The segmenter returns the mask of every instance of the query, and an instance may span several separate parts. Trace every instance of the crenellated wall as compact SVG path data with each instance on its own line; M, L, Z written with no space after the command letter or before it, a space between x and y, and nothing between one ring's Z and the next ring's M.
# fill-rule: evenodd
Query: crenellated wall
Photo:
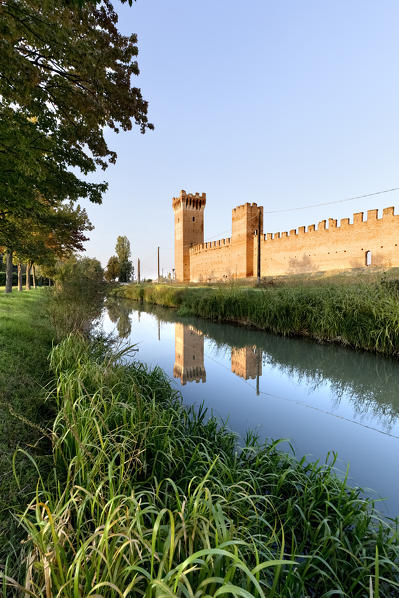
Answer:
M394 207L384 208L382 218L377 218L378 210L369 210L365 219L363 212L353 213L353 223L347 218L341 219L339 224L333 219L320 221L318 226L312 225L280 233L261 235L261 276L270 276L311 272L343 270L366 267L367 265L378 266L387 268L399 265L399 216L394 214ZM255 243L253 263L257 264L257 246ZM370 252L368 260L366 252Z
M231 239L229 238L197 245L191 248L189 253L190 257L190 280L197 282L220 280L226 278L230 278L233 274L231 262Z
M182 191L179 197L172 199L175 216L175 264L177 280L195 282L225 280L231 278L248 278L257 275L258 255L258 231L260 231L260 264L262 277L328 271L336 271L373 266L387 268L399 266L399 215L395 215L393 207L385 208L380 219L377 210L369 210L366 218L363 212L353 213L353 222L348 218L341 219L339 225L335 219L324 220L315 225L304 226L284 232L263 234L263 207L248 203L234 208L232 212L232 237L204 243L204 233L203 216L207 195L191 194Z

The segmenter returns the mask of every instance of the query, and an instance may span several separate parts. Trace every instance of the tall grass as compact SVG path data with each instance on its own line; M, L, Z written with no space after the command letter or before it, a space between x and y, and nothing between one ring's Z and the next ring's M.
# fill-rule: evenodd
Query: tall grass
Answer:
M186 409L160 369L148 370L143 364L123 362L123 356L78 336L70 336L51 351L51 366L57 378L57 390L48 398L56 403L58 414L53 426L54 480L48 485L39 480L36 497L20 518L28 534L30 550L24 587L26 595L49 598L93 596L200 597L204 596L332 597L396 596L399 588L399 541L397 531L380 519L371 502L333 475L334 457L327 464L298 462L277 450L277 443L260 446L251 434L242 450L238 450L234 436L201 410Z
M173 285L155 284L134 284L117 287L112 290L112 295L119 296L138 301L170 307L179 307L188 293L193 292L203 293L207 291L206 287L194 288Z
M58 278L54 287L48 288L47 314L50 324L54 332L55 340L59 341L71 332L77 332L87 336L93 327L93 323L100 318L104 300L104 286L102 282L84 275L76 268L74 275L69 274L68 276Z
M325 341L337 342L358 348L393 356L399 356L399 292L395 282L379 282L364 284L297 286L271 287L264 289L242 289L233 287L205 288L181 287L154 285L130 285L117 291L129 298L172 307L178 307L180 315L195 315L222 321L233 321L253 326L283 335L301 335Z

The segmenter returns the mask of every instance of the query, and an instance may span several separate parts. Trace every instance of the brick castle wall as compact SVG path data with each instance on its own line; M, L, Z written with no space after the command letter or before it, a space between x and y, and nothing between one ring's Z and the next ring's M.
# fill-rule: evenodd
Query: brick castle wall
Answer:
M336 220L322 221L316 226L301 227L287 232L261 235L261 276L269 276L324 271L335 271L366 267L367 263L367 252L370 252L369 258L371 265L387 268L399 266L399 216L394 214L394 207L384 208L382 218L377 218L378 210L369 210L365 220L363 212L355 213L353 217L353 223L350 223L349 218L341 219L339 227ZM257 261L257 244L255 244L254 255L254 265Z
M218 241L214 241L195 246L191 248L189 253L190 261L190 281L202 282L209 280L221 280L225 278L231 278L233 275L232 264L231 239L227 238Z
M260 228L261 276L269 276L343 270L366 267L371 259L371 265L386 268L399 266L399 215L395 215L393 207L385 208L380 219L377 210L369 210L365 219L363 212L354 213L352 224L348 218L341 219L339 225L335 219L322 220L316 228L314 224L285 232L263 234L263 207L247 203L232 210L232 237L204 243L204 209L207 195L191 195L182 190L180 197L172 199L175 216L175 258L176 280L198 282L257 276L258 246L258 230Z

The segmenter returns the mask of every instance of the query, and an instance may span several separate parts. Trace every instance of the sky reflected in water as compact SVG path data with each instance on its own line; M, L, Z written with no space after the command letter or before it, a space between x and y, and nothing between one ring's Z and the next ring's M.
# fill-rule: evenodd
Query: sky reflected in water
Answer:
M333 345L322 345L307 339L285 338L258 331L226 324L219 324L198 318L181 318L172 310L156 307L152 309L127 302L108 300L103 322L106 332L114 331L138 348L137 359L150 365L162 367L181 391L185 404L203 404L216 415L228 423L229 427L243 437L249 429L257 432L261 438L288 438L298 457L324 460L330 451L338 452L337 467L344 472L348 463L351 483L373 489L372 496L388 498L378 507L388 516L399 516L399 362Z

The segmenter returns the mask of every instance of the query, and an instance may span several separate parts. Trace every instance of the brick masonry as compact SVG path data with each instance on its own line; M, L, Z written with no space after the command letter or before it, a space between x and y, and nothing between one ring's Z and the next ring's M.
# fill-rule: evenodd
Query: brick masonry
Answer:
M201 332L190 326L186 326L180 323L175 323L175 360L173 372L173 376L180 379L182 386L189 382L206 382L206 374L204 364L204 338Z
M181 323L175 323L175 361L173 371L174 377L180 379L181 384L185 385L189 382L206 382L206 372L204 362L204 336L201 331L192 326L187 326ZM247 346L243 347L231 347L231 371L238 376L244 378L245 380L254 379L262 375L262 350L254 346Z
M176 280L194 282L223 280L231 278L248 278L257 275L258 251L258 230L260 230L261 276L271 276L329 271L339 271L365 267L369 265L387 268L399 266L399 216L394 214L394 207L383 209L382 217L378 219L378 210L369 210L366 218L363 212L353 213L353 222L348 218L341 219L339 224L333 219L320 221L317 228L314 224L285 232L263 234L263 207L248 203L234 208L232 214L232 237L204 244L204 210L206 202L206 194L188 194L181 190L180 197L172 199L175 218L175 260Z

